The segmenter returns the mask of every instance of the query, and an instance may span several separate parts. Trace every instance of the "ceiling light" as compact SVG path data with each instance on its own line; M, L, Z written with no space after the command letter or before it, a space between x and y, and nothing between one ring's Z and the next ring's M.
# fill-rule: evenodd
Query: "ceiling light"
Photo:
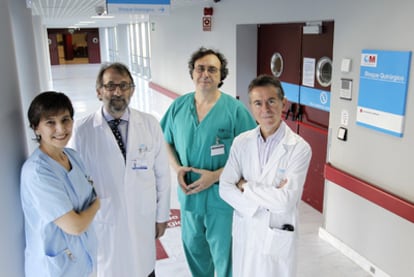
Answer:
M110 19L114 18L114 16L106 15L102 15L100 16L91 16L92 19Z

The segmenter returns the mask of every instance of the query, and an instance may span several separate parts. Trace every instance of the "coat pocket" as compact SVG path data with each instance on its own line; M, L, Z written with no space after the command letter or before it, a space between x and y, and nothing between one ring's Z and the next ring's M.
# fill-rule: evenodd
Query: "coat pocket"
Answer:
M271 256L276 259L289 259L294 253L296 237L296 233L291 231L284 230L276 228L268 228L265 236L263 248L263 254Z
M70 267L74 266L76 262L76 258L70 250L70 249L67 248L55 254L46 254L47 260L48 271L50 274L50 276L63 276L63 274L65 274L69 271Z

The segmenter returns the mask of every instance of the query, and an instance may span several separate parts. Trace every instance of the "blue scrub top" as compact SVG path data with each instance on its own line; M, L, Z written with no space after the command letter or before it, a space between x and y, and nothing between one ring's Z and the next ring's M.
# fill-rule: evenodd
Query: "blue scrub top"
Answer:
M93 270L96 264L97 239L92 224L85 232L79 235L71 235L66 233L55 224L54 220L73 210L77 212L83 211L93 202L95 197L83 164L74 150L67 148L64 151L70 161L72 168L69 172L54 160L37 148L23 165L21 173L21 198L25 221L26 246L25 253L25 276L40 276L44 277L69 276L80 277L89 275Z

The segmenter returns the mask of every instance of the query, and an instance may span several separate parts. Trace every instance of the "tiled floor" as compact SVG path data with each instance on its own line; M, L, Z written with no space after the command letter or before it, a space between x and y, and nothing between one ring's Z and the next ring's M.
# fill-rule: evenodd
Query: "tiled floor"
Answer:
M318 236L318 231L323 219L321 214L302 201L300 206L299 247L298 277L361 277L372 276ZM95 80L100 65L84 64L78 65L66 65L52 66L53 84L54 89L65 93L72 99L75 110L75 119L80 118L96 110L101 104L96 97L95 86ZM161 243L169 258L157 261L156 272L158 277L184 277L191 276L186 265L180 241L180 228L171 223L171 228L167 229L166 235L161 239ZM131 103L131 107L150 113L160 119L171 102L169 98L149 89L146 82L138 78L134 78L137 86ZM171 201L173 210L179 208L175 191L177 183L173 182Z

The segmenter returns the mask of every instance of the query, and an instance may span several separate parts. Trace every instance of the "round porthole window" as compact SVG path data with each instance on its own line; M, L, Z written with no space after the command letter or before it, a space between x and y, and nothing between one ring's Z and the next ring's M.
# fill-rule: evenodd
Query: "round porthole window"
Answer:
M330 58L326 57L322 57L318 62L316 68L316 78L319 84L324 87L327 87L331 85L332 77L332 61Z
M283 71L283 64L284 66L282 55L278 52L277 52L272 55L270 63L271 69L272 74L276 77L280 77Z

